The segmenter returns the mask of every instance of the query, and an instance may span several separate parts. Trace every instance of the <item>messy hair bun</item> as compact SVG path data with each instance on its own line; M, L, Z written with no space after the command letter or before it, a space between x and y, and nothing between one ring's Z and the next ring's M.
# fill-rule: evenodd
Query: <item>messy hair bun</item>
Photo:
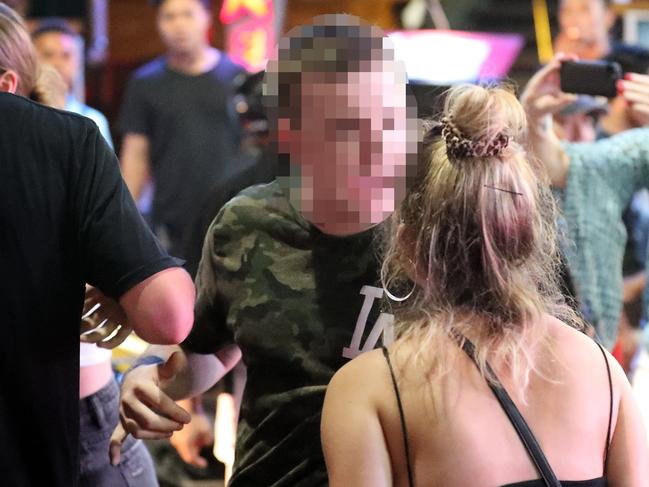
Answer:
M521 373L521 380L534 365L526 361L521 338L539 331L531 326L545 312L569 320L575 319L571 309L563 303L558 284L554 201L547 185L542 182L529 162L524 147L526 124L525 112L513 93L506 88L463 85L450 90L446 98L444 112L428 133L423 153L423 172L418 184L406 199L395 218L394 232L387 248L383 269L384 286L393 294L406 293L414 287L413 295L395 310L398 337L415 337L427 355L444 357L444 350L435 348L452 329L475 338L479 361L483 367L487 356L499 357Z

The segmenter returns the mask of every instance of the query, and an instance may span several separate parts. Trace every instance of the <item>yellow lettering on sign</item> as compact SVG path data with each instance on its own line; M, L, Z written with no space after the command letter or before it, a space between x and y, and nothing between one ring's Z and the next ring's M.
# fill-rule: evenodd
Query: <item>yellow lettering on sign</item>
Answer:
M234 17L238 14L241 9L243 9L257 17L263 17L267 15L269 11L269 2L266 0L225 0L221 15L224 22L232 21Z
M267 32L263 29L256 29L256 30L245 32L241 35L242 44L244 47L244 59L253 66L258 66L266 60L267 54Z

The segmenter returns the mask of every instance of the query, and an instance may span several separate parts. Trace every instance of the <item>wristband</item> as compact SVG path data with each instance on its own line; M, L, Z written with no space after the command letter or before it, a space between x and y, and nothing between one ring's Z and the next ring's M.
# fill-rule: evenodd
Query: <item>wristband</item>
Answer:
M162 364L166 362L166 360L158 356L152 355L147 355L149 356L144 356L137 359L133 364L124 374L124 376L126 375L135 369L141 366L148 365L157 365Z

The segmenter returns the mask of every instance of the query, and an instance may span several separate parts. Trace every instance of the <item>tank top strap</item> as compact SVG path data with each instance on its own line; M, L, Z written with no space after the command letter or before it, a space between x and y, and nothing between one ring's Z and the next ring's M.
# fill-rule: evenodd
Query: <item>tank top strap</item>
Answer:
M408 482L409 487L414 487L414 479L412 470L408 437L407 428L403 406L395 374L390 358L389 352L385 346L382 346L382 350L388 366L397 402L400 419L403 438L406 461L407 466Z
M612 430L613 408L613 404L614 400L613 395L613 388L611 371L609 362L605 351L601 344L597 343L598 346L603 355L607 371L608 380L609 388L609 416L606 440L604 459L604 476L608 475L607 474L607 462L611 441Z

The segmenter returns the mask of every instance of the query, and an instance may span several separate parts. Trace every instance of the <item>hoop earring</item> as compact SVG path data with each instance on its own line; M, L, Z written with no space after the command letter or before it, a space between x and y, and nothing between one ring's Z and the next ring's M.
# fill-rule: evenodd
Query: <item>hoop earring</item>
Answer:
M406 296L402 297L398 297L393 294L384 286L383 289L385 293L389 299L395 302L403 302L410 298L413 294L416 288L416 283L413 283L413 287L412 289Z

